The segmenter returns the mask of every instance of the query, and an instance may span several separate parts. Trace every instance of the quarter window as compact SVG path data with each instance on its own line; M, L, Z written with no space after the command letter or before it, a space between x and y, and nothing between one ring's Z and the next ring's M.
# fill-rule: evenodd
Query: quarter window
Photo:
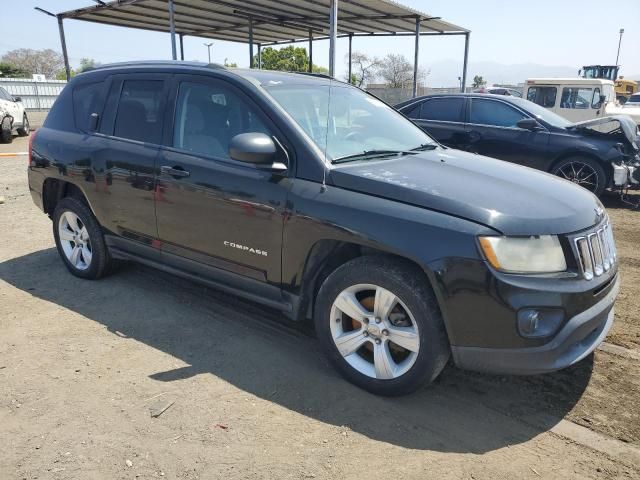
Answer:
M420 118L426 120L458 122L462 123L464 120L463 116L464 108L464 98L436 98L423 102L420 113Z
M163 113L161 109L164 89L164 82L160 80L126 80L123 84L116 117L114 132L115 136L149 143L160 144L162 137L162 127Z
M101 112L103 101L103 90L104 84L101 82L96 82L79 85L73 90L73 99L74 117L76 128L82 131L88 131L90 118L91 114Z
M490 100L473 98L471 103L470 124L486 125L502 127L516 127L518 122L523 119L528 118L523 113L501 101Z
M272 135L253 108L249 105L235 93L221 84L206 84L185 82L180 85L174 126L173 141L173 146L188 151L215 157L230 159L228 152L230 140L235 136L242 133L258 132Z
M561 102L560 106L564 109L587 109L590 107L593 96L593 88L564 87L562 93Z
M527 94L527 100L531 101L537 104L546 108L552 108L555 106L557 94L557 87L529 87Z

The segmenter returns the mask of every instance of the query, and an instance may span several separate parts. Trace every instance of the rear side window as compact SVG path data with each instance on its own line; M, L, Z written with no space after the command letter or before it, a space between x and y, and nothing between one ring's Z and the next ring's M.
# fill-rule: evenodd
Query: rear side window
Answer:
M464 102L464 98L438 98L425 101L422 105L420 114L420 118L426 120L446 121L455 122L463 122Z
M531 101L537 104L546 108L552 108L555 106L557 94L557 87L529 87L527 94L527 100Z
M502 127L515 127L520 120L527 118L523 113L501 101L488 100L473 98L471 104L470 123L474 124L495 126Z
M403 111L403 113L406 117L416 119L414 118L419 118L421 104L419 104L410 107Z
M114 130L114 136L149 143L160 144L162 137L162 123L163 119L161 107L163 98L164 82L160 80L124 80L119 101Z
M95 82L93 83L81 84L74 88L73 93L73 103L74 117L76 128L85 132L89 131L90 118L91 114L96 113L100 114L104 101L104 82Z

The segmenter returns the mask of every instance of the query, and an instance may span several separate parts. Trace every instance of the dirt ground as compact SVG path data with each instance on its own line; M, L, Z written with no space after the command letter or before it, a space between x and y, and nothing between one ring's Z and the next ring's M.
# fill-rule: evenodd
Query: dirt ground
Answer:
M0 158L0 242L0 479L4 479L271 478L281 479L440 478L493 479L530 478L640 478L640 417L640 256L638 222L640 215L612 198L604 200L615 226L623 283L616 309L616 323L607 341L625 347L618 355L602 350L574 367L551 375L528 377L500 377L464 372L450 366L434 384L410 396L397 399L377 398L348 384L327 364L310 332L257 305L134 264L103 280L90 283L71 276L57 257L48 218L33 205L26 184L26 158ZM0 151L25 151L26 139L17 139L13 144L0 146ZM157 419L150 414L170 405ZM564 434L573 427L586 435Z

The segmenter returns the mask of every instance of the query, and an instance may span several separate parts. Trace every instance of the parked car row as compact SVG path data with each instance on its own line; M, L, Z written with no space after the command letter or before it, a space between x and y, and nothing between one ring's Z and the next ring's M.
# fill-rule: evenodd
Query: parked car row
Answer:
M455 94L451 95L429 96L409 100L395 107L443 145L515 163L554 174L580 185L597 195L601 195L606 188L640 184L640 161L638 128L632 120L622 115L574 123L533 102L515 97L478 94Z

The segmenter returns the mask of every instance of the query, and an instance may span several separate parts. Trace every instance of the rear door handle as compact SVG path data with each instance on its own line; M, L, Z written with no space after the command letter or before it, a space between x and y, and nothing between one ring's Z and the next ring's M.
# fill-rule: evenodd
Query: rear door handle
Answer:
M169 175L175 178L182 178L187 177L191 174L182 167L178 166L173 167L169 166L161 166L160 169L161 173L164 174Z

